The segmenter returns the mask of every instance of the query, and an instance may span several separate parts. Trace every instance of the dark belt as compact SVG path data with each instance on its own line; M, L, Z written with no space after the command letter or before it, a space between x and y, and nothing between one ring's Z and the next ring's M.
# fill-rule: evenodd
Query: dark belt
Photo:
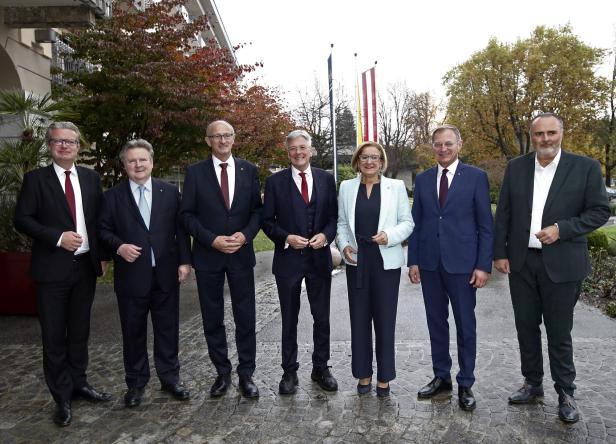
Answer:
M356 237L358 247L357 250L357 271L356 288L360 289L362 288L363 276L366 270L366 261L362 259L363 254L363 250L368 247L368 248L374 245L377 245L371 237L366 237L361 235Z
M531 252L537 253L540 254L542 253L542 249L540 248L534 248L530 247L527 249Z
M77 255L73 255L73 262L77 262L83 260L90 257L90 253L88 250L87 252L81 253Z

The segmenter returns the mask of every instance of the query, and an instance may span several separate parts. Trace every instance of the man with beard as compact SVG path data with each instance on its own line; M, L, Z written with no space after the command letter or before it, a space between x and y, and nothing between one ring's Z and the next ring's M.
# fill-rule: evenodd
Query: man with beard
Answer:
M576 372L574 364L571 332L573 325L573 312L580 293L582 280L590 271L586 235L604 224L609 219L610 211L598 161L562 151L563 123L561 118L551 113L542 113L531 121L530 137L535 151L510 161L505 172L496 214L494 257L497 270L508 275L520 351L522 373L525 379L523 386L508 398L511 404L529 403L542 396L543 367L540 324L544 320L547 335L551 375L559 398L559 418L566 423L578 422L579 416L574 398Z

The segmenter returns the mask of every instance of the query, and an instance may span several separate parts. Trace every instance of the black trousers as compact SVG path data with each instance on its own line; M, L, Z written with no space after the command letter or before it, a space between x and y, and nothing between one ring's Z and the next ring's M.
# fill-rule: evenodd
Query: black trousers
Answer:
M42 334L44 375L48 387L55 401L60 402L71 400L74 388L87 384L86 370L88 363L88 344L90 328L90 314L96 286L96 276L92 268L89 252L74 258L72 265L73 269L68 280L62 282L44 283L36 283L39 320Z
M142 388L149 382L150 374L147 347L148 312L151 316L154 338L154 359L157 375L162 383L175 384L179 381L179 374L180 366L178 357L179 341L179 288L175 288L173 292L164 292L158 284L155 267L153 268L152 287L149 293L143 295L127 294L117 294L123 339L123 351L125 374L125 380L128 387L135 387Z
M282 330L282 368L286 371L296 371L299 367L298 359L297 330L298 317L301 303L300 299L302 279L305 279L308 298L313 319L313 338L314 348L312 356L312 364L314 368L323 369L327 367L330 353L330 325L329 321L330 311L331 275L320 275L313 272L300 273L293 276L275 276L281 308Z
M534 385L542 384L543 374L543 361L540 324L544 321L547 335L551 375L556 387L560 387L566 392L572 395L575 389L574 381L576 374L573 358L573 350L571 332L573 325L573 313L581 288L581 281L554 283L549 279L543 263L541 250L529 249L524 266L520 272L512 272L509 276L510 289L520 350L522 373L528 383Z
M370 377L373 373L373 351L372 328L374 323L375 343L378 381L385 382L391 381L396 378L395 363L395 330L401 269L384 270L382 258L377 245L372 248L365 248L359 260L365 260L360 271L356 266L346 266L346 272L351 324L352 372L354 378L363 378Z
M235 325L235 337L239 361L237 372L239 376L252 376L255 369L256 347L256 335L255 331L256 321L254 268L238 269L225 268L216 272L197 270L196 274L204 331L210 358L217 370L218 374L225 375L230 374L232 367L228 357L228 350L224 320L224 281L226 276L230 291L232 307Z

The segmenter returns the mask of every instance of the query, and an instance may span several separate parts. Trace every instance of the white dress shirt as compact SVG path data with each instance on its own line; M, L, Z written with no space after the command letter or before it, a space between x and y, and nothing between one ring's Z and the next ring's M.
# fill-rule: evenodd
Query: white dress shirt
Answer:
M453 180L455 176L455 172L459 163L459 159L456 159L447 169L448 188L450 188ZM438 171L437 172L437 179L436 183L437 193L438 197L440 193L440 182L443 172L444 168L439 164L437 164Z
M549 164L544 167L540 164L536 156L535 157L534 185L533 190L531 221L528 248L534 248L541 249L542 245L535 234L542 230L542 217L549 190L553 181L558 164L561 157L561 150L559 150L555 158Z
M80 185L75 165L74 163L70 169L71 172L70 177L72 187L74 191L76 208L76 231L82 238L82 243L78 249L73 253L76 255L82 254L89 251L89 246L88 237L83 209L82 196ZM54 162L53 165L55 172L60 182L63 192L65 192L65 179L66 181L65 169L61 167ZM61 246L62 235L56 244L57 248Z
M313 176L311 172L311 168L309 165L305 171L304 171L307 184L308 188L308 196L309 202L312 198L313 184ZM302 179L300 175L301 171L296 168L292 165L291 170L293 179L301 195L301 187Z
M227 166L227 172L229 191L229 204L231 207L233 200L234 196L235 182L235 164L233 156L231 156L226 160ZM220 187L221 181L221 173L222 169L220 166L221 163L226 163L215 157L217 156L212 155L213 165L214 163L214 168L218 182Z

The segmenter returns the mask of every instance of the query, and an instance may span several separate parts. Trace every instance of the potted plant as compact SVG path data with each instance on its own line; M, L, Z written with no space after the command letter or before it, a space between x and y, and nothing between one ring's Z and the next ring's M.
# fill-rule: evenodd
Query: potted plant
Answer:
M0 295L0 314L36 314L36 301L35 288L28 275L31 243L29 238L15 230L13 220L16 201L25 173L47 163L48 153L44 139L47 126L52 120L68 120L76 116L69 112L64 104L55 102L47 95L41 97L19 90L0 90L0 129L4 137L0 141L0 281L3 289Z

